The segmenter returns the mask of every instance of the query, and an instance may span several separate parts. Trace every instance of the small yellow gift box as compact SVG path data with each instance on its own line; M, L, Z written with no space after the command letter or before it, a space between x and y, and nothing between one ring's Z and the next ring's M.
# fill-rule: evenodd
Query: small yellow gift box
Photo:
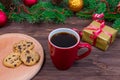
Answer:
M93 21L89 26L84 28L82 32L82 40L85 41L98 48L105 51L105 49L106 51L109 46L115 39L117 32L118 31L106 25L103 24L105 23L100 23L96 21Z

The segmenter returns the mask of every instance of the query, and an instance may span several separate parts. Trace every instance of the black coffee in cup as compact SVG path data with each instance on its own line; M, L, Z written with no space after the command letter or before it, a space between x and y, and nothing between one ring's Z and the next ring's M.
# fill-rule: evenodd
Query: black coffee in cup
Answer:
M51 38L51 42L55 45L59 47L70 47L76 44L77 42L77 38L72 34L65 32L60 32L62 33L58 33L52 36Z

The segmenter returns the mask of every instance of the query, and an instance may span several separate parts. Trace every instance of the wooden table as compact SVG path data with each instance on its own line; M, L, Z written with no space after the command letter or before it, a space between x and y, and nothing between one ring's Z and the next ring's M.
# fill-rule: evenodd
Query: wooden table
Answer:
M4 27L0 28L0 34L9 33L23 33L33 37L39 41L42 45L44 49L45 53L45 58L44 63L42 68L38 73L32 80L120 80L120 42L119 38L116 38L115 42L109 47L107 51L104 52L94 47L91 48L93 48L91 54L87 57L86 58L75 62L73 66L69 69L64 71L57 70L52 63L49 53L47 43L47 39L49 32L53 30L54 29L62 27L73 28L77 28L80 30L81 30L86 26L90 24L92 20L81 20L75 17L73 17L66 20L65 24L60 24L48 23L30 24L26 22L20 23L9 23ZM83 49L78 52L84 52L85 50ZM105 24L111 25L111 23L107 23Z

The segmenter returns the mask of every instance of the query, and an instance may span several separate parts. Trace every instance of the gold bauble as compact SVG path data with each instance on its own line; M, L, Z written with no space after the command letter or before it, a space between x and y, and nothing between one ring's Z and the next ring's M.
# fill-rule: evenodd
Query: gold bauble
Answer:
M69 2L68 2L70 10L74 11L72 12L76 12L80 11L83 6L83 0L69 0Z

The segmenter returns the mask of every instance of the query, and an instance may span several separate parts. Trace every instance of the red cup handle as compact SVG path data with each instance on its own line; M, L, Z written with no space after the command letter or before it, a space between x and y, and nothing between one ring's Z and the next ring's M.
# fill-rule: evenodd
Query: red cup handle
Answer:
M92 49L91 45L87 43L79 43L78 46L79 49L84 48L88 48L88 50L84 53L81 55L77 56L77 60L87 57L90 53ZM79 34L80 38L82 38L82 31L77 30L79 29L73 28L71 29L75 31Z
M88 50L84 53L82 55L78 55L77 58L77 60L87 57L90 53L92 49L91 45L87 43L79 43L78 46L79 49L84 48L88 48Z

